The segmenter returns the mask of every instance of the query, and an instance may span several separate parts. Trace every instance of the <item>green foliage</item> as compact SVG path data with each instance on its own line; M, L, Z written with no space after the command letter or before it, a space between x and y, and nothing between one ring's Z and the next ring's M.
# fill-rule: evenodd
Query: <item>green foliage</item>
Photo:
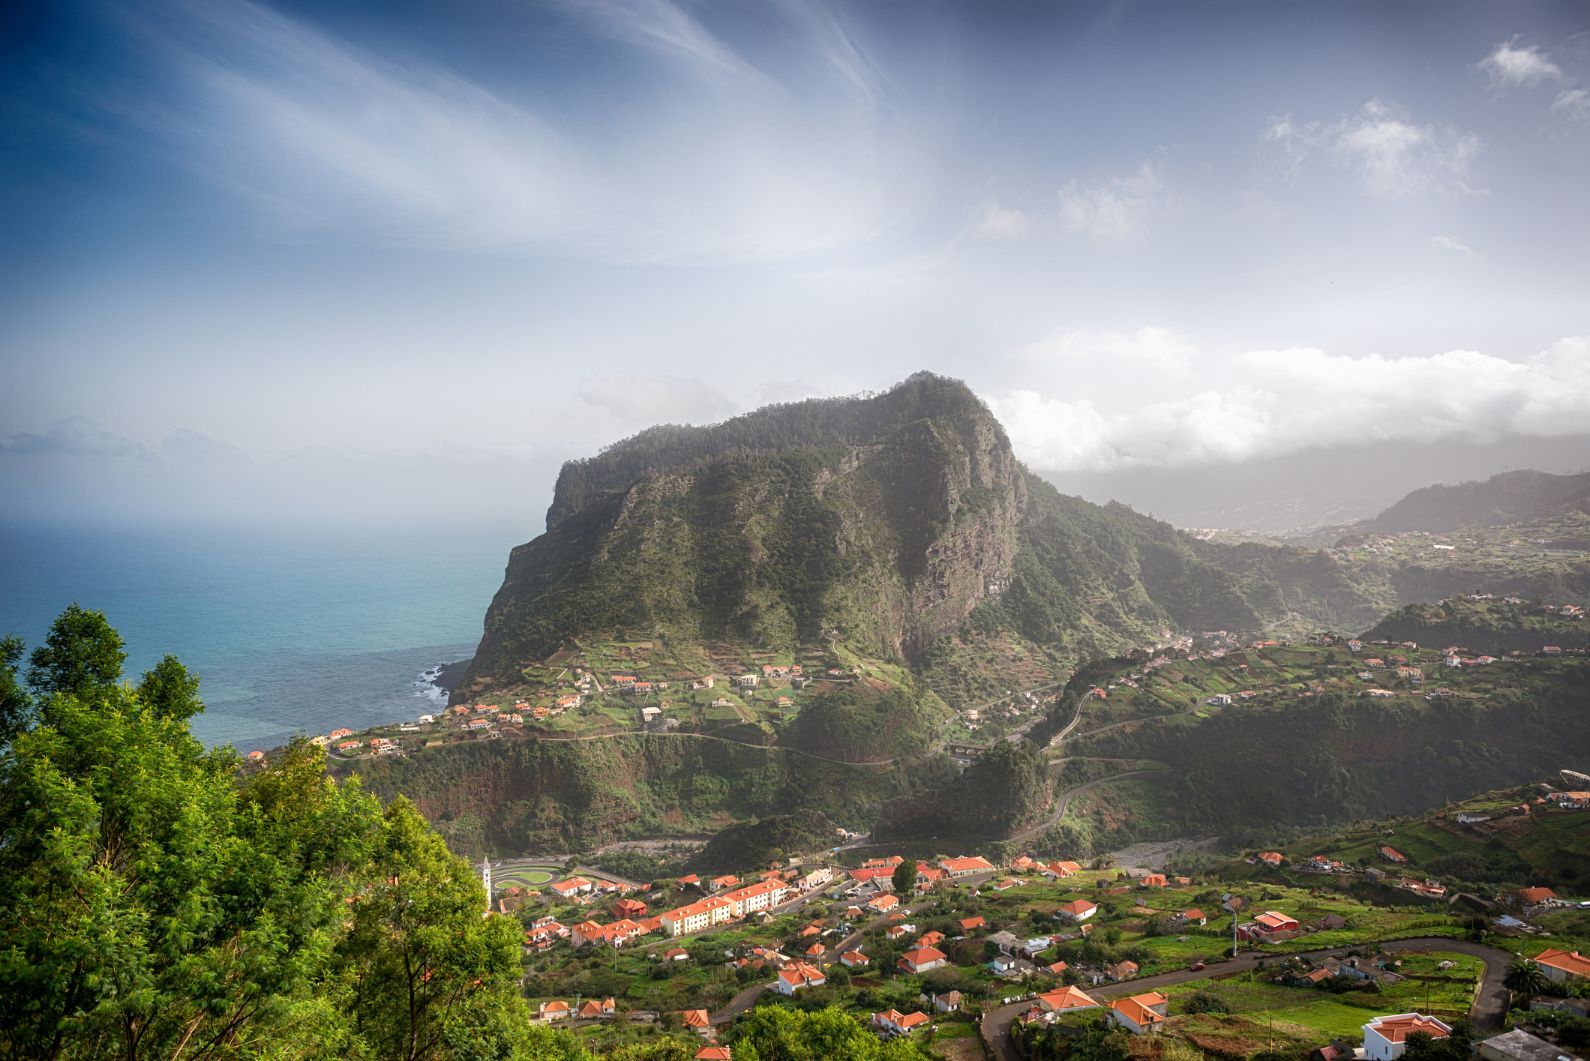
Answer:
M4 749L27 726L33 705L31 697L19 679L19 667L25 651L25 646L21 638L8 636L0 640L0 749Z
M1549 981L1540 967L1532 960L1520 957L1510 962L1504 977L1504 985L1515 994L1530 996L1541 994L1546 991Z
M927 1061L929 1055L909 1039L898 1039L883 1043L854 1017L835 1007L809 1011L773 1004L760 1006L732 1026L726 1038L737 1061L828 1061L841 1057L851 1061Z
M120 680L125 656L122 640L101 612L86 610L74 603L56 618L46 636L45 643L35 649L30 659L29 683L41 695L60 693L91 697L105 692Z
M153 670L145 673L138 687L139 696L145 705L158 714L169 718L188 719L204 710L198 693L200 681L197 675L192 675L176 657L167 654Z
M895 894L906 899L914 893L917 869L915 861L907 858L896 866L891 875L891 882Z
M120 641L101 616L72 608L34 663L51 699L0 757L0 1011L0 1057L246 1058L304 1056L522 1061L587 1058L570 1040L529 1028L517 991L519 928L509 918L482 918L485 898L476 879L405 800L384 809L356 783L337 785L325 776L321 750L300 740L241 781L232 750L207 751L187 730L187 716L198 692L179 664L163 665L136 690L116 683Z
M753 866L764 866L775 860L784 860L795 855L824 851L836 844L836 825L824 813L810 809L802 809L791 814L777 815L729 826L717 833L694 861L702 868L717 873L736 871Z
M878 827L879 837L937 836L962 834L979 836L1002 835L1032 820L1049 805L1049 781L1047 764L1040 748L1030 741L1024 739L998 742L951 781L929 794L898 799Z

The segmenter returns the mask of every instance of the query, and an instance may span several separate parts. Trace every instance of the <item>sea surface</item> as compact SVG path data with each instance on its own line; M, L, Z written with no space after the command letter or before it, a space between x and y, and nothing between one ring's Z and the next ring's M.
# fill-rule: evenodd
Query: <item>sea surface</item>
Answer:
M126 641L128 677L134 680L168 652L199 674L206 711L192 722L195 735L208 744L234 744L240 751L276 746L292 736L413 718L442 702L440 691L422 679L422 672L471 655L480 635L485 610L500 583L513 537L481 532L247 532L32 528L0 527L0 634L15 633L36 646L57 614L72 601L104 612Z

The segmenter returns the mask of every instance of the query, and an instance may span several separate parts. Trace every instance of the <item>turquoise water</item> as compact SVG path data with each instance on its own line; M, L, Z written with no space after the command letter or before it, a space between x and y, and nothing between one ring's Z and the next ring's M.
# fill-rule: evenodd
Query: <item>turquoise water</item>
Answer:
M73 601L104 612L126 641L129 676L136 677L169 651L201 675L206 712L194 721L194 733L210 744L232 743L242 750L275 746L292 735L412 718L434 705L434 689L417 679L424 669L470 655L480 634L485 609L499 584L512 540L500 534L456 533L287 534L0 528L0 633L17 633L35 646L59 611Z

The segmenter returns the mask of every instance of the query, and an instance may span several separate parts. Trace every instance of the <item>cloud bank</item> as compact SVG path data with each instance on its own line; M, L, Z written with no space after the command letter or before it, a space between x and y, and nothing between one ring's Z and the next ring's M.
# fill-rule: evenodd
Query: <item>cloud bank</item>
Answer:
M985 399L1006 427L1019 456L1035 467L1056 470L1096 470L1140 465L1177 466L1234 462L1318 446L1351 445L1370 440L1490 440L1506 435L1555 436L1590 431L1590 336L1563 338L1535 356L1516 361L1472 351L1456 350L1423 357L1343 356L1307 348L1247 352L1227 359L1222 373L1229 382L1110 411L1087 399L1071 400L1022 387ZM1148 360L1137 362L1145 387L1152 385L1149 369L1158 357L1161 374L1175 369L1157 350L1175 349L1175 341L1163 337L1137 344ZM1197 378L1220 373L1205 356ZM1062 347L1078 347L1086 338L1058 340Z

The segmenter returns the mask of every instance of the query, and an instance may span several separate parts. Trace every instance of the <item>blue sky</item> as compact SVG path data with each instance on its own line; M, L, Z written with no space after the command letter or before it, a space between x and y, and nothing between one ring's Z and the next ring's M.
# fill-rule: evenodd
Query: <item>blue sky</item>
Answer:
M1579 4L1185 4L679 3L667 0L440 4L173 2L11 4L0 22L0 360L0 470L20 515L138 520L478 519L535 529L559 463L660 421L707 422L772 401L881 388L922 367L964 378L988 400L1034 467L1078 469L1220 463L1369 438L1470 439L1590 432L1590 10Z

